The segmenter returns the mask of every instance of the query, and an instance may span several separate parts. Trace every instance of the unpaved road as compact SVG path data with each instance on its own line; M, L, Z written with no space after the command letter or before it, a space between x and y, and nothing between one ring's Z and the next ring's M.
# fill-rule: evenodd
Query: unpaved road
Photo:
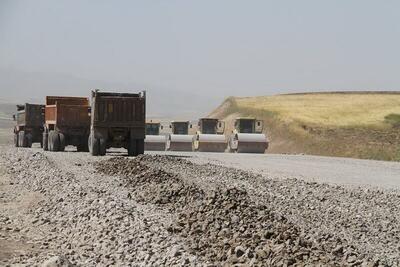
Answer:
M81 266L233 266L400 266L400 191L393 189L342 186L308 182L320 179L303 177L291 169L285 170L269 168L268 160L284 161L287 156L177 153L172 157L164 155L146 155L131 160L118 151L106 157L92 157L87 153L68 152L64 153L44 152L39 149L19 149L3 146L0 155L0 266L18 264L25 266L39 266L47 260L63 260ZM373 162L376 173L386 164L394 166L391 171L396 172L396 163ZM251 172L242 170L243 158L252 158ZM308 168L315 172L319 167ZM336 173L340 178L340 169ZM229 168L220 165L236 167Z
M355 186L367 186L391 189L400 189L400 162L392 162L331 157L300 155L257 154L206 153L178 152L146 152L149 154L155 154L179 156L184 157L193 162L202 164L209 163L216 164L227 167L237 168L263 175L269 178L293 178L302 179L306 181Z

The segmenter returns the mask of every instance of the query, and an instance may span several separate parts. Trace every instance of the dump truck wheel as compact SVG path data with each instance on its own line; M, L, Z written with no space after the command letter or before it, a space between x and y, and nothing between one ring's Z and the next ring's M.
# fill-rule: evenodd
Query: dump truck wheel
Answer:
M61 133L58 133L59 144L58 151L64 151L65 149L65 135Z
M27 147L31 148L32 146L32 141L33 139L32 134L26 134L25 139L26 137L26 147Z
M91 155L96 156L100 155L99 154L99 141L98 139L93 137L93 135L92 133L89 137L89 148Z
M136 139L131 138L128 145L128 156L136 156L138 155L137 150L137 146Z
M19 135L20 133L19 139L20 143L20 147L25 147L27 146L27 142L25 133L24 131L20 131Z
M53 137L52 139L52 134L50 131L48 134L48 149L49 151L53 151L52 141Z
M99 154L100 156L104 156L106 153L106 140L104 138L100 138L99 141Z
M144 139L139 139L137 140L136 141L137 151L137 155L142 154L144 154Z
M46 132L43 133L42 144L43 150L45 151L49 150L48 141L48 133Z
M50 131L49 134L49 150L52 151L58 151L59 149L60 142L58 134L54 131Z
M18 134L16 133L14 133L14 143L15 147L19 147L19 141Z

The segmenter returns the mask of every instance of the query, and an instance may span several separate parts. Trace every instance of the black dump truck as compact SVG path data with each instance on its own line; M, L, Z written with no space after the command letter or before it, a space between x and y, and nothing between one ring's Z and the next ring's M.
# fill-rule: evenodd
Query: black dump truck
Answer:
M128 150L128 156L135 156L144 153L145 126L146 106L146 99L145 92L137 93L118 93L102 92L96 90L92 91L91 112L91 126L89 138L89 149L92 155L99 156L105 155L107 149L112 147L117 148L124 148Z
M29 104L27 103L23 105L17 105L17 113L12 117L16 123L14 130L14 145L17 147L32 147L32 143L40 143L42 147L42 135L44 127L44 105L34 104Z

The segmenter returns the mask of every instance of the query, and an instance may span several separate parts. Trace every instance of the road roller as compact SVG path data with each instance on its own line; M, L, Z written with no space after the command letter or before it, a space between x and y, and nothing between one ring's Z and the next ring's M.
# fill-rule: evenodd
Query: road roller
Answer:
M238 118L235 120L234 129L229 139L229 148L231 152L244 153L264 153L268 147L268 143L267 136L262 133L263 127L263 121L254 119L256 118L246 117L248 118Z
M193 128L189 121L172 121L170 125L172 132L168 137L167 144L167 150L172 151L193 151L193 135L189 135L189 128Z
M193 146L195 151L204 152L224 152L227 147L227 141L225 135L223 135L225 126L224 122L217 119L211 118L200 118L198 124L198 130L193 140Z
M146 123L146 127L145 146L145 150L148 151L165 151L166 147L166 141L167 143L166 135L160 135L160 130L164 129L160 122L151 120L147 122Z

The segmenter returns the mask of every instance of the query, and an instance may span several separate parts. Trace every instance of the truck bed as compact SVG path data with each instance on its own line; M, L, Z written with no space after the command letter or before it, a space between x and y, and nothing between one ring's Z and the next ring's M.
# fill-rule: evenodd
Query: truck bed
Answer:
M16 115L16 119L17 125L22 126L35 127L39 127L43 126L44 122L44 118L43 111L44 105L34 104L30 104L26 103L25 105L19 105L17 114Z
M75 97L61 97L50 96L46 97L45 118L46 124L53 124L57 127L90 127L89 106L89 102L87 98Z
M108 93L104 93L94 92L92 107L94 108L92 122L94 127L145 127L145 98L139 94L130 94Z

